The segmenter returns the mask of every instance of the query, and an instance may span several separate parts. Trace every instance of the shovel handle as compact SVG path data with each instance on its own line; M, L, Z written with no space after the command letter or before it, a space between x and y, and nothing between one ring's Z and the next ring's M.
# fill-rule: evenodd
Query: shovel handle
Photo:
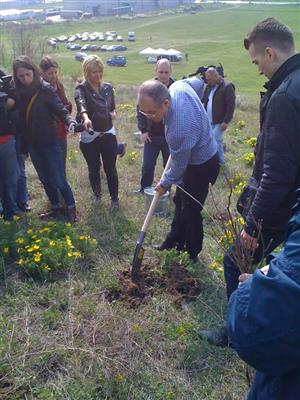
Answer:
M160 196L158 192L155 192L155 194L153 198L150 206L145 219L142 227L141 232L146 232L150 222L152 215L153 215L157 205ZM163 178L167 170L169 169L171 161L171 157L170 155L166 164L163 172L162 177Z

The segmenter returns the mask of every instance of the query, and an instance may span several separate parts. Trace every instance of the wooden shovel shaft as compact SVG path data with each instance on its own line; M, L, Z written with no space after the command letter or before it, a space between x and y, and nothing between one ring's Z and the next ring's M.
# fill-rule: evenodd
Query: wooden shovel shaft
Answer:
M147 230L152 216L153 216L154 213L160 196L158 192L155 192L155 194L153 198L150 206L144 221L141 231L142 232L146 233ZM162 177L162 179L166 172L169 168L171 160L171 156L169 156L169 157L163 172Z
M139 235L135 249L133 258L131 275L133 281L138 280L140 269L142 263L144 252L142 245L145 238L148 227L152 216L154 212L158 202L160 194L156 192L150 206L146 216L141 230ZM163 172L162 177L163 177L165 173L168 169L171 161L171 156L169 158Z

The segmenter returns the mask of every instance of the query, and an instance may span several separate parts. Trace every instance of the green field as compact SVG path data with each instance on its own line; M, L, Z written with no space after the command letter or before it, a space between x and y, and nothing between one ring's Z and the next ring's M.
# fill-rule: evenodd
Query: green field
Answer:
M153 65L148 65L138 51L146 47L173 47L189 54L189 61L174 65L174 76L178 78L196 69L199 65L222 62L227 76L236 85L238 104L233 121L225 135L228 174L233 188L231 207L235 219L234 206L239 190L251 172L253 146L258 130L257 102L264 78L260 77L242 47L242 39L255 23L264 17L272 15L287 23L293 30L299 46L300 13L297 7L228 7L216 10L211 8L195 15L177 13L136 19L130 22L113 18L36 28L36 37L48 37L77 32L116 30L125 37L128 31L135 30L137 42L129 44L127 68L105 68L105 80L115 83L118 115L116 126L120 140L128 143L127 154L117 162L120 184L120 211L109 211L109 197L103 176L103 200L100 205L93 204L88 179L87 168L79 149L77 137L69 137L67 173L76 198L80 221L74 228L58 223L48 225L38 219L38 214L47 208L47 201L30 161L26 163L33 212L10 224L0 219L0 400L244 400L247 390L246 367L232 350L215 348L198 338L197 330L223 324L226 308L222 263L222 255L229 241L224 236L224 210L228 202L229 186L222 173L208 198L204 212L205 240L199 263L194 265L171 251L159 254L150 245L160 242L168 230L172 217L173 206L170 202L166 218L154 217L145 241L145 255L143 264L150 288L143 299L139 298L128 277L137 236L145 216L146 208L144 197L132 194L139 184L143 148L132 135L137 130L135 114L136 90L139 83L153 75ZM57 53L49 51L60 62L62 78L71 99L76 78L81 77L80 64L74 60L74 53L61 47ZM183 269L194 278L189 281L188 289L197 288L188 299L170 283L176 267ZM56 273L35 277L46 257ZM6 47L5 58L9 59L11 50L7 31L2 27L2 42ZM33 267L27 260L32 252L37 260ZM162 169L159 161L156 181ZM109 55L101 53L105 61Z
M258 78L257 73L249 61L247 53L243 48L243 39L245 35L257 21L269 16L275 16L290 26L295 34L296 44L300 45L300 8L293 6L268 6L236 6L216 9L210 6L206 6L205 10L194 15L189 14L175 13L158 16L150 16L129 21L116 18L106 19L96 19L89 21L70 22L63 24L57 24L36 30L37 37L43 37L47 38L64 34L73 34L78 32L115 30L126 38L128 31L135 31L137 39L135 43L128 43L129 50L123 54L128 58L128 66L124 68L107 68L105 75L107 80L116 84L125 84L136 85L152 76L153 66L145 62L145 57L137 53L145 47L152 47L175 48L189 55L189 61L174 65L174 77L179 78L195 70L199 65L203 65L221 62L224 66L227 77L234 82L239 93L255 99L262 83L264 78ZM62 74L77 77L81 75L80 64L74 60L74 52L65 49L65 45L61 44L58 51L50 49L46 50L57 59L61 66ZM112 53L101 53L100 54L105 62ZM2 41L6 37L2 35ZM152 41L148 40L152 36Z

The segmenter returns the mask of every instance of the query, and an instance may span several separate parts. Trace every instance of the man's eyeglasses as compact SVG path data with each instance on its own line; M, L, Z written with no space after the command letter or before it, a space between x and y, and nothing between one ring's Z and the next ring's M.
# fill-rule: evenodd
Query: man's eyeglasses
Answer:
M158 111L152 112L147 113L141 110L139 110L140 113L148 118L155 118L159 112L160 110L161 109L156 110Z

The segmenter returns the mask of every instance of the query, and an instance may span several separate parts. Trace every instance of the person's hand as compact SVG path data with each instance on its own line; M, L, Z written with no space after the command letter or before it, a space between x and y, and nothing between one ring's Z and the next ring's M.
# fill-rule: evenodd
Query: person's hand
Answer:
M228 124L224 122L222 122L220 126L222 131L224 131L228 128Z
M244 273L240 275L238 279L239 281L239 283L241 283L245 282L248 278L252 276L253 275L248 273ZM265 275L267 275L267 274L269 270L269 265L267 265L263 267L259 270Z
M87 117L85 118L83 123L86 130L88 131L93 130L93 128L92 121Z
M110 113L112 120L116 119L116 115L117 115L115 110L113 111L110 112Z
M253 275L248 273L244 273L240 275L238 279L239 281L239 283L241 283L245 282L248 278L252 276Z
M150 136L148 132L144 132L143 134L142 132L142 139L144 143L151 143L152 141Z
M72 134L75 134L77 125L78 124L74 121L70 123L68 127L68 132Z
M244 247L249 250L254 251L258 246L258 239L251 236L243 229L240 235L240 241L243 247Z
M28 157L28 153L23 153L21 154L20 155L20 156L24 163Z
M167 189L163 187L159 184L157 184L154 189L155 189L155 191L159 193L160 196L164 195L167 191Z

